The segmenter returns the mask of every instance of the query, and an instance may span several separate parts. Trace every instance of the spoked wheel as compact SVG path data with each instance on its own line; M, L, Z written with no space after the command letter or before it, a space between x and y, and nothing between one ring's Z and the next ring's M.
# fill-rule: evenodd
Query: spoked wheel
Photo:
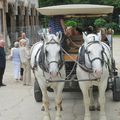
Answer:
M120 101L120 77L119 76L115 76L114 78L112 90L113 90L113 100L116 101Z
M37 80L35 80L34 85L34 95L36 102L42 102L42 93L39 85Z

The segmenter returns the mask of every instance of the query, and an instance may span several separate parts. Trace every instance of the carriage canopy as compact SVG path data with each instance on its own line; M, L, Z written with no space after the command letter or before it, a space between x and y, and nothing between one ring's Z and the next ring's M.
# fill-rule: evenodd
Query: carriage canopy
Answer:
M102 16L113 13L114 6L113 8L113 6L101 5L84 4L69 4L67 5L63 5L51 6L39 8L37 10L43 15L51 16L58 15L78 15L87 17L91 16L90 17L98 16L96 17Z

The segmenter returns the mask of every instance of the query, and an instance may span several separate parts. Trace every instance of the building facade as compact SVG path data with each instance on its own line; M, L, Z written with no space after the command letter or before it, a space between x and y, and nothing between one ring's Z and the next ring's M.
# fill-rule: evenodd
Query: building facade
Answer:
M4 34L5 40L8 42L7 47L11 47L13 45L14 41L16 41L19 36L19 35L21 32L25 32L28 38L30 39L31 43L32 44L38 41L38 32L40 23L39 18L39 14L36 9L37 7L38 9L38 0L0 0L0 32Z

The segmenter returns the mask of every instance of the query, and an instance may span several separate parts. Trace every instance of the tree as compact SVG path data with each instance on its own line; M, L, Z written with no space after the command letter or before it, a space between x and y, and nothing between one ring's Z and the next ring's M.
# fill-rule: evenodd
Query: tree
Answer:
M72 4L74 0L58 0L60 1L56 0L39 0L39 5L40 7L49 6L56 5L69 4L71 3ZM79 1L81 0L76 0Z
M40 7L50 6L55 5L70 4L97 4L106 5L110 5L114 6L114 12L110 20L108 21L111 22L111 20L117 23L118 23L118 16L120 13L120 0L97 0L99 1L93 0L39 0L39 3Z

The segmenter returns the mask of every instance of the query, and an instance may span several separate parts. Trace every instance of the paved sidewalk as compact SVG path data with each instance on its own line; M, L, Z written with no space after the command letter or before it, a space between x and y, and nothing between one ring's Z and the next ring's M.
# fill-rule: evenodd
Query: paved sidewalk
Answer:
M34 98L33 91L33 86L23 86L22 82L21 81L17 82L13 79L12 65L11 61L7 61L7 65L4 77L4 81L7 86L5 87L1 87L0 90L0 120L42 120L43 116L43 112L41 110L41 103L37 103ZM80 92L74 93L76 92L64 92L63 95L63 103L62 120L83 120L84 112L84 107L83 102L82 95ZM107 91L106 94L106 111L108 120L120 120L120 102L113 102L112 97L112 91ZM116 63L119 70L120 66L120 47L117 45L120 45L120 40L115 40L116 46L115 46L115 59L118 61ZM50 99L50 111L52 119L50 120L54 120L55 115L54 102L54 97L53 93L49 93ZM98 117L99 112L97 111L93 112L92 113L92 120L99 120ZM32 79L34 83L34 78L32 74Z

